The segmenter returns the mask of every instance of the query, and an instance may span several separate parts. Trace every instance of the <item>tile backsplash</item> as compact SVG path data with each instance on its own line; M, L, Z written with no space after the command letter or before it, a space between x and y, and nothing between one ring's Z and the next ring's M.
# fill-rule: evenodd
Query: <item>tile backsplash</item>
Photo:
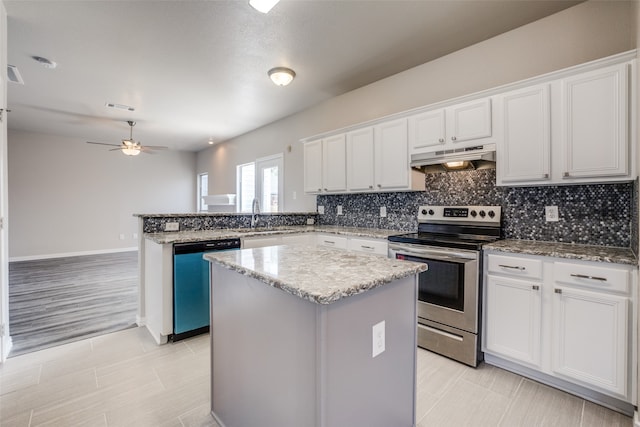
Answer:
M322 195L317 197L317 206L324 206L325 213L318 216L318 224L381 228L413 231L417 229L417 210L419 205L501 205L503 210L503 238L550 241L636 248L638 244L637 216L638 182L607 184L527 187L495 187L495 169L426 174L426 192L371 193L342 195ZM558 206L559 222L545 222L545 206ZM381 205L386 207L387 217L382 219L379 214ZM337 206L342 206L343 215L337 215Z

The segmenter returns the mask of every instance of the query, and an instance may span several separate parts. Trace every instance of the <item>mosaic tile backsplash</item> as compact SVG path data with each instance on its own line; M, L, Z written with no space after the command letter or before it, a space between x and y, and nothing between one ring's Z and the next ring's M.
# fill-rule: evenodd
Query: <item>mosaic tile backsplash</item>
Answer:
M637 213L638 183L603 184L531 187L495 187L495 169L426 174L426 192L375 193L340 195L322 195L317 197L317 206L324 206L325 214L318 216L318 224L360 227L371 227L412 231L417 229L417 210L419 205L500 205L503 209L503 238L550 241L623 247L638 247ZM546 222L544 212L547 205L558 205L560 221L556 222ZM387 218L380 218L379 212L381 206L386 206ZM337 215L337 205L343 206L343 215Z

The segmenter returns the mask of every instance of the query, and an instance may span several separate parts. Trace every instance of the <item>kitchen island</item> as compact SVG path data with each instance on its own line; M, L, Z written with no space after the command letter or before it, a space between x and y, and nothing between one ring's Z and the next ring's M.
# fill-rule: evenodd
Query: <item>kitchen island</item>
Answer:
M211 397L212 415L221 426L319 426L415 426L416 326L416 275L425 269L427 265L384 258L378 256L309 246L275 246L207 254L205 258L211 262Z

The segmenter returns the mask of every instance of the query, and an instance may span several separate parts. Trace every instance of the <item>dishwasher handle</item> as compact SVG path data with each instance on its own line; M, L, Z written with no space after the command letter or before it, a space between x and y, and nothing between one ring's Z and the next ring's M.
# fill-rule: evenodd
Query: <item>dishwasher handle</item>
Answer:
M183 243L177 243L173 245L173 251L174 255L205 252L232 249L241 249L241 244L240 239L236 238L226 239L207 241Z

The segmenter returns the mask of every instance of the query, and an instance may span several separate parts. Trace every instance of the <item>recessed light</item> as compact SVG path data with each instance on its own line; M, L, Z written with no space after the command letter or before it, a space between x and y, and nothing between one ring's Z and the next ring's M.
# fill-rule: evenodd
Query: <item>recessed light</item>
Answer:
M121 104L112 103L106 102L105 105L106 107L111 108L122 110L130 111L131 112L135 111L135 108L127 105Z
M46 68L51 69L53 69L57 67L57 63L48 59L44 57L36 56L32 56L32 58Z
M266 14L267 13L280 1L278 0L249 0L249 4L255 9L261 12Z
M208 144L211 145L215 144L214 143L213 139L211 138L209 138Z

